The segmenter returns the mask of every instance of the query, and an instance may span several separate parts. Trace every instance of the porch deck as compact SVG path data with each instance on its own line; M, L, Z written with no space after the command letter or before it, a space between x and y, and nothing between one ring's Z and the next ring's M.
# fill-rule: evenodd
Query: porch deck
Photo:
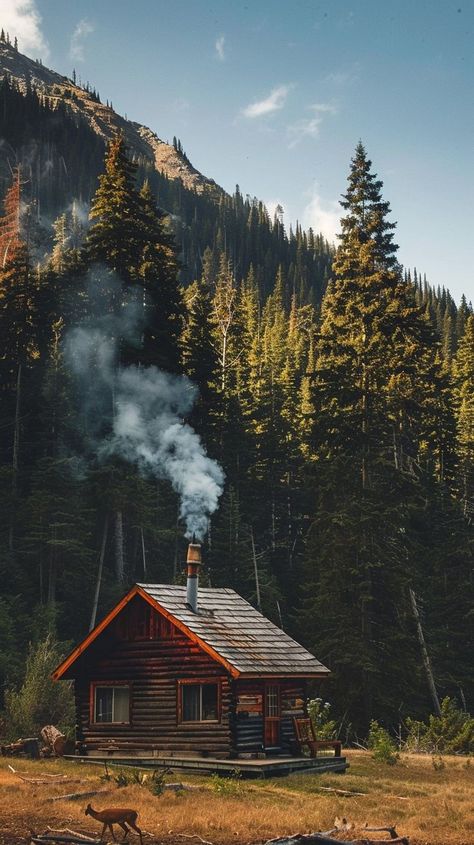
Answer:
M246 778L261 778L283 776L295 773L321 773L328 772L343 773L349 765L344 756L322 755L314 758L304 757L271 757L263 759L221 759L209 757L149 756L122 755L116 756L94 754L92 755L67 755L66 759L95 764L104 763L115 766L130 766L142 768L160 768L189 773L202 774L219 774L223 776L237 775Z

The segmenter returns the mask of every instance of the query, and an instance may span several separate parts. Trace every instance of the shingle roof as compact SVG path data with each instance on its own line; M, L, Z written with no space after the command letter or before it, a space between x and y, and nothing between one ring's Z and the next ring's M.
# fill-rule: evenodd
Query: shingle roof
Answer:
M328 674L329 670L304 648L254 608L233 590L222 588L199 588L198 603L198 612L194 613L186 603L186 587L166 584L137 584L148 596L233 667L239 674L278 675L320 676Z

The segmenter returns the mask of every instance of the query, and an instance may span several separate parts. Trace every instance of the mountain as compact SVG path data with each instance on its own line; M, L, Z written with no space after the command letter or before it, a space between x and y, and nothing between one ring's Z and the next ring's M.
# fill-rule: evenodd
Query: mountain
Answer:
M263 203L255 198L243 197L238 188L232 197L213 181L194 168L177 140L171 145L163 141L148 127L121 117L88 85L82 86L18 52L12 45L0 40L0 196L4 196L11 183L12 167L21 165L23 199L39 229L37 259L41 259L52 246L52 221L75 205L86 218L103 166L106 144L118 131L122 133L136 164L138 185L148 181L161 211L168 215L179 249L181 269L180 280L185 285L201 276L206 249L212 251L218 264L220 254L224 252L231 263L236 282L242 281L252 267L262 295L271 292L280 267L286 280L287 300L296 290L303 300L319 304L329 276L333 247L323 237L312 232L304 233L299 225L286 232L281 219L271 220Z
M7 77L23 93L33 89L48 100L53 109L60 103L66 105L68 112L77 120L84 121L93 132L104 141L108 141L118 132L122 132L131 151L138 157L145 160L161 174L169 179L180 180L185 188L192 190L199 194L205 192L218 195L224 193L214 181L206 177L193 167L185 154L162 140L149 128L139 123L130 121L115 112L111 106L101 103L96 93L76 84L72 80L46 67L37 60L33 60L24 55L6 42L0 40L0 77Z

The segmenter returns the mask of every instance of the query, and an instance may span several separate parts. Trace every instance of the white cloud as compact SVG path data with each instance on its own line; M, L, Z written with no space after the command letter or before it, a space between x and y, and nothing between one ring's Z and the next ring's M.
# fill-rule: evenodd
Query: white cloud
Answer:
M282 85L273 89L266 99L250 104L242 110L243 115L248 118L253 118L265 115L281 109L284 105L289 92L292 86L290 85Z
M309 109L313 111L317 114L325 113L332 114L332 115L337 114L337 108L334 104L328 103L317 103L309 106Z
M77 24L71 37L69 55L71 59L78 61L84 61L85 58L84 53L84 39L94 31L94 25L84 18Z
M318 185L319 184L315 183L309 201L303 210L302 221L303 228L308 229L310 226L316 234L322 233L327 240L331 242L337 242L336 236L340 229L340 219L341 213L338 201L331 201L325 204L319 192Z
M317 103L308 107L308 110L313 112L313 116L308 118L303 118L287 127L287 132L290 139L288 147L293 148L307 136L314 139L318 137L320 132L320 127L323 121L325 114L337 114L337 108L333 104Z
M12 41L17 37L20 51L26 53L34 52L35 56L47 59L49 55L49 48L46 40L41 30L41 16L36 6L35 0L2 0L1 7L1 24L4 30L8 32Z
M216 55L220 62L225 60L225 35L220 35L216 40L215 45Z
M358 80L359 70L359 66L356 61L352 66L352 67L344 71L340 70L327 73L321 80L323 84L327 84L338 88L349 86L353 84Z

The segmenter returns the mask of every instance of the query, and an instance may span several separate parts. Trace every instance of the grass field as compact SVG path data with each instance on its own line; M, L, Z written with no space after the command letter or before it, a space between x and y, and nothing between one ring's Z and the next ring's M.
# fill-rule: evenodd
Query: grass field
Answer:
M409 836L411 845L474 845L474 762L458 757L445 757L440 767L435 768L431 758L419 755L403 755L399 764L395 766L375 762L366 752L350 751L346 753L351 765L346 775L301 775L263 781L238 781L171 774L167 779L202 786L201 790L176 793L167 791L159 798L137 785L118 788L114 783L101 781L102 768L62 760L33 762L28 760L0 759L0 842L11 845L28 836L30 830L43 833L48 825L55 828L68 827L95 835L100 834L100 824L83 813L89 799L95 809L113 806L132 807L139 811L139 825L151 836L143 842L184 843L193 841L182 835L197 835L218 845L259 842L282 834L331 829L336 816L345 817L357 826L396 825L399 835ZM68 780L60 784L30 784L22 782L8 768L8 764L39 779L46 773L67 773ZM58 795L95 789L108 791L90 798L52 802L47 800ZM349 797L321 791L320 786L366 793ZM132 845L139 842L131 835Z

